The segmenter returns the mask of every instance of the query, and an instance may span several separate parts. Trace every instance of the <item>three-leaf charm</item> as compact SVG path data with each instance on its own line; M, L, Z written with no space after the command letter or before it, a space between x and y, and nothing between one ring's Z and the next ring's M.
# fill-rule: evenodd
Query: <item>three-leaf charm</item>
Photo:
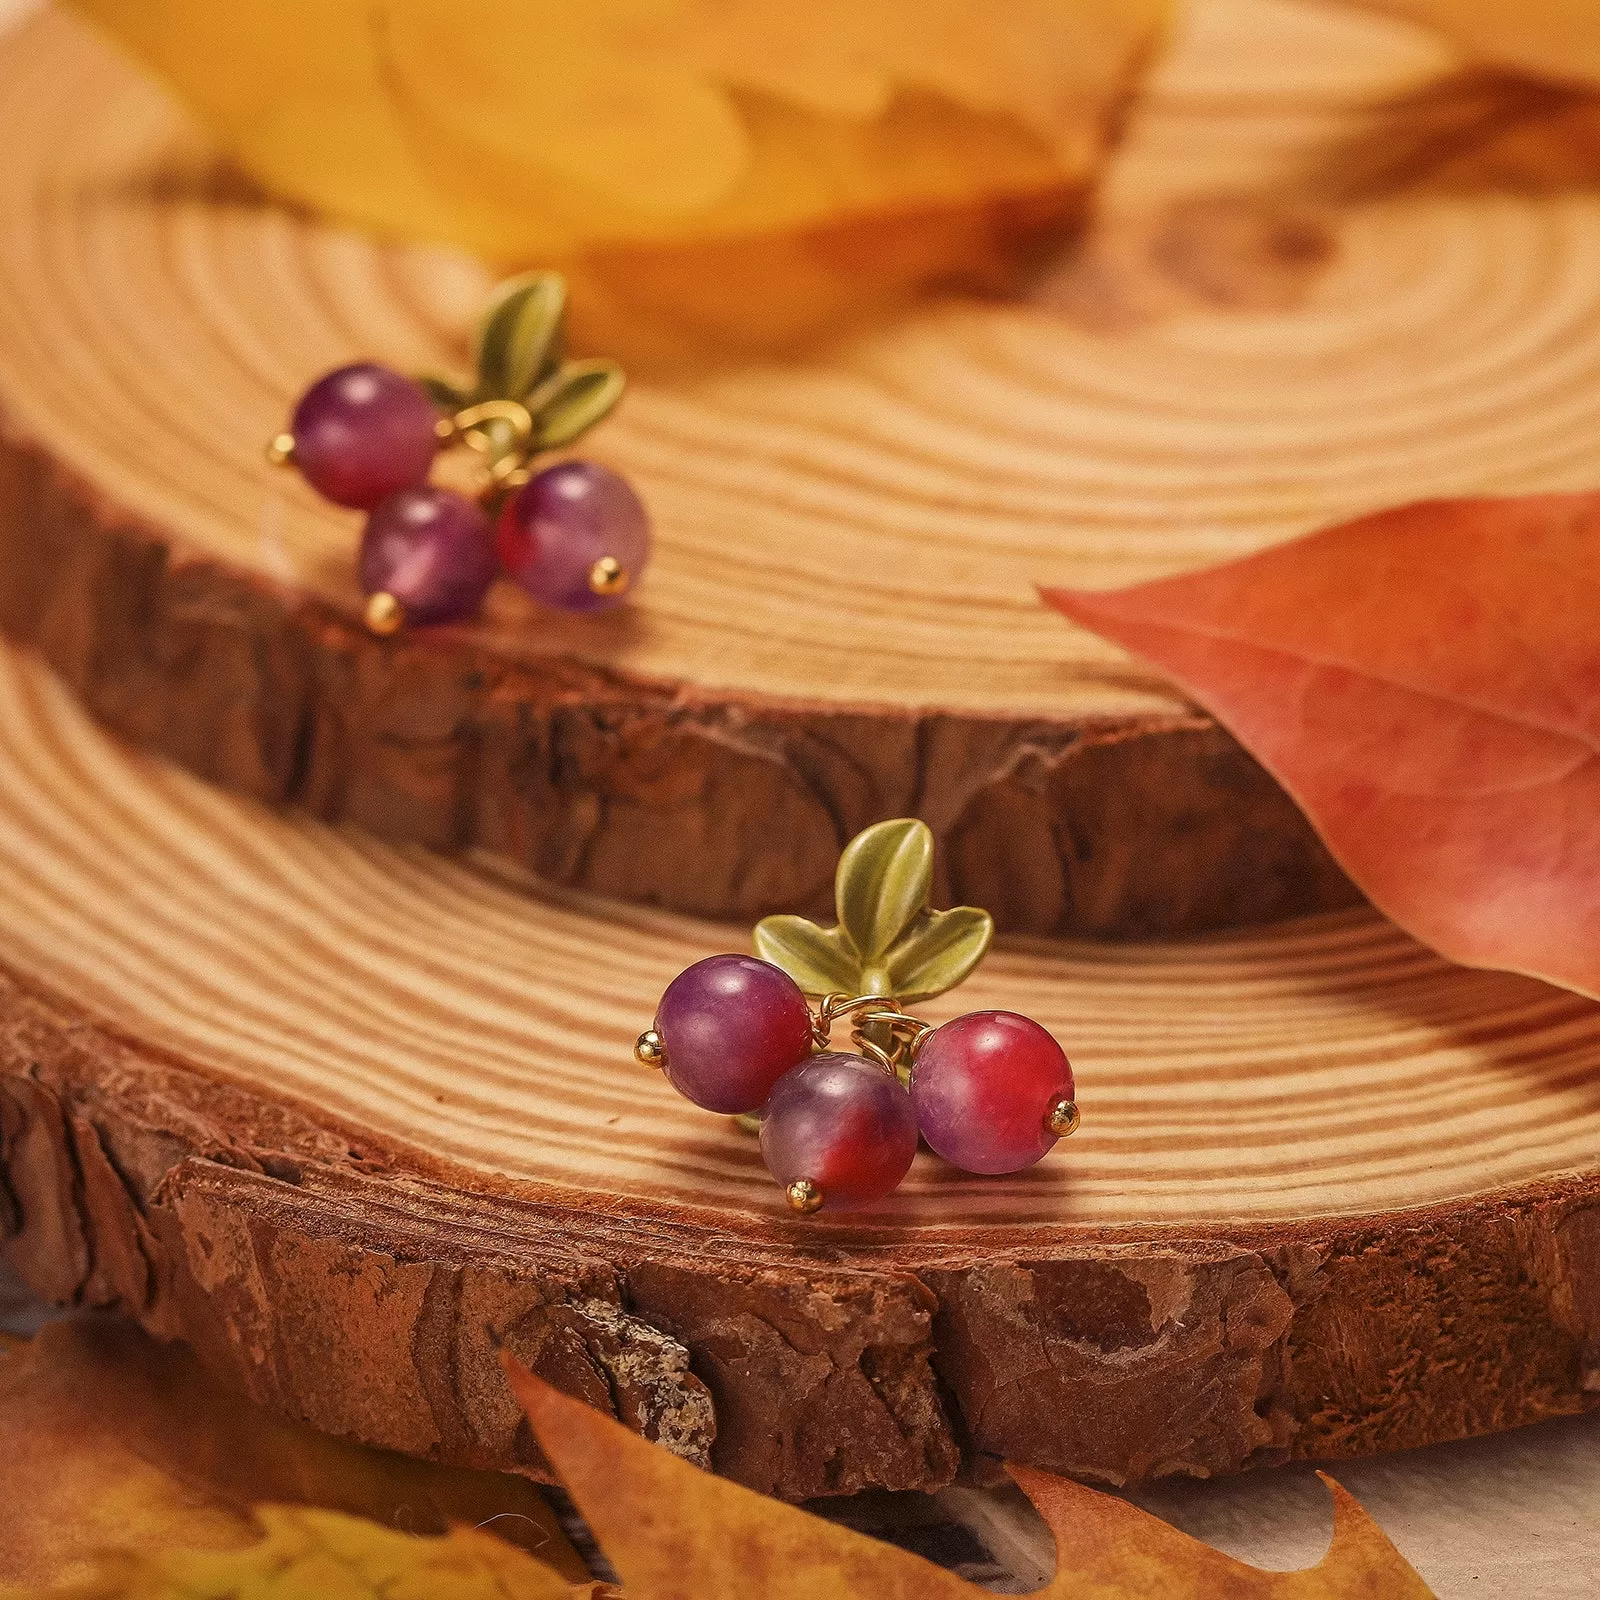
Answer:
M566 285L559 273L536 272L504 282L493 296L476 338L474 381L461 385L436 377L411 378L373 361L348 364L321 375L298 399L287 428L267 445L268 461L295 468L325 499L367 513L356 562L367 627L383 637L405 626L466 621L476 615L500 572L539 603L560 610L586 613L618 605L634 586L650 556L649 513L626 478L601 463L569 459L535 470L538 454L568 445L605 416L622 394L625 378L614 362L564 360ZM445 482L434 479L441 450L452 460ZM478 458L471 467L458 446Z
M845 848L835 876L839 924L827 930L798 915L770 915L754 929L755 955L711 955L687 967L666 987L651 1027L635 1042L635 1059L663 1071L677 1090L706 1109L729 1114L760 1138L762 1158L795 1213L854 1209L880 1202L902 1182L922 1141L951 1165L972 1173L1005 1174L1033 1165L1079 1124L1072 1065L1049 1030L1017 1012L979 1009L935 1026L907 1013L903 1005L952 989L970 974L992 943L992 918L977 907L931 910L933 838L925 823L899 818L869 827ZM847 1018L853 1051L834 1047L831 1032Z
M933 864L933 837L927 825L918 819L904 818L877 823L856 836L840 856L835 883L838 925L828 930L796 914L773 915L762 920L753 932L756 954L786 972L807 995L875 995L910 1003L945 992L962 982L985 956L993 936L993 921L986 911L969 906L934 912L929 905Z
M561 273L540 270L509 279L497 287L478 328L474 351L476 382L467 388L430 375L420 379L438 407L453 415L510 401L525 409L532 430L523 438L505 417L490 414L474 425L486 436L491 462L514 452L522 458L568 445L605 417L621 396L626 382L621 367L606 359L565 360L566 285Z

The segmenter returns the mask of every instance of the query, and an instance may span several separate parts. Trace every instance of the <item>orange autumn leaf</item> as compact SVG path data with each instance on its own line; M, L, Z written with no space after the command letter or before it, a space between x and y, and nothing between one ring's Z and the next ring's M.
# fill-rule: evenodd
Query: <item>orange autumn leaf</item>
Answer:
M922 1600L978 1600L983 1591L921 1558L703 1472L546 1384L503 1353L507 1376L545 1454L615 1566L629 1600ZM1336 1507L1333 1542L1321 1563L1298 1573L1274 1573L1251 1568L1177 1531L1120 1499L1030 1468L1008 1469L1052 1529L1057 1545L1057 1574L1039 1594L1043 1600L1415 1600L1427 1600L1430 1591L1351 1496L1327 1479Z
M1600 559L1600 495L1427 502L1378 513L1209 570L1109 592L1042 591L1065 615L1155 663L1225 725L1295 797L1350 876L1391 919L1456 962L1529 974L1600 996Z

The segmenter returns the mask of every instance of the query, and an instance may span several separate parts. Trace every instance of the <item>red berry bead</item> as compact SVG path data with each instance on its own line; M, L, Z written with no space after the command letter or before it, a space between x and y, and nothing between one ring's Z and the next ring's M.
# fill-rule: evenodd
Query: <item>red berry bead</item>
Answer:
M758 1110L780 1078L812 1051L811 1017L802 991L782 969L752 956L728 954L702 959L678 975L664 992L655 1017L667 1077L684 1097L710 1111L735 1114Z
M922 1136L939 1156L968 1171L987 1174L1010 1173L1034 1164L1055 1145L1058 1135L1051 1125L1052 1112L1074 1097L1072 1066L1051 1033L1030 1019L1007 1011L982 1011L963 1015L934 1030L923 1042L911 1072L910 1095Z
M316 381L298 401L291 423L294 462L310 484L323 496L342 505L368 510L400 489L420 484L427 478L439 445L436 429L438 414L427 392L413 380L380 365L364 363L337 368Z
M896 1077L859 1055L829 1052L818 1054L786 1074L776 1085L764 1108L760 1138L763 1157L772 1175L786 1188L792 1208L802 1211L852 1209L872 1204L895 1189L907 1173L917 1149L918 1133L911 1098Z
M595 462L565 461L537 474L505 505L497 530L497 549L504 571L537 601L564 610L591 611L616 605L636 582L648 559L650 547L649 520L641 501L624 478Z
M496 572L487 517L476 503L453 491L424 485L401 490L381 502L368 517L360 547L358 572L362 590L369 595L387 594L398 604L395 626L401 620L422 624L459 620L475 615Z

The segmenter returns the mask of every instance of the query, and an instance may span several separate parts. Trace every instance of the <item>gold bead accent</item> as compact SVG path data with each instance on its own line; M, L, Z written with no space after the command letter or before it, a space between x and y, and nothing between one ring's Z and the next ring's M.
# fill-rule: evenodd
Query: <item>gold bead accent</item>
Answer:
M1081 1116L1075 1102L1069 1098L1061 1098L1052 1105L1045 1118L1045 1124L1049 1131L1059 1137L1067 1137L1077 1129L1081 1121Z
M810 1179L802 1178L789 1183L785 1191L788 1204L793 1211L803 1215L809 1215L817 1211L824 1204L824 1196L820 1187Z
M666 1054L660 1034L653 1028L639 1035L634 1047L635 1058L643 1066L660 1069L665 1066Z
M287 466L293 464L295 457L295 438L290 432L283 432L274 436L268 443L265 449L265 455L268 462L275 466Z
M404 624L405 616L402 604L391 594L385 591L378 591L369 597L365 610L365 623L369 630L377 635L385 637L395 634Z
M592 592L601 596L613 596L625 592L632 580L628 570L613 556L607 555L599 558L592 564L588 576L588 585Z

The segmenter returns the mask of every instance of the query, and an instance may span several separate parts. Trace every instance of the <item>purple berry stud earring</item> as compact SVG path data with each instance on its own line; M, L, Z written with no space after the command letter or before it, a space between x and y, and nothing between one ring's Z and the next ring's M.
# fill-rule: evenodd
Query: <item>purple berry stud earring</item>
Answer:
M769 916L755 928L755 955L713 955L685 969L665 989L653 1025L634 1045L638 1062L662 1070L679 1093L707 1110L733 1114L758 1129L763 1159L795 1212L867 1207L890 1193L906 1175L921 1140L950 1164L980 1175L1015 1172L1038 1161L1079 1125L1072 1066L1054 1037L1035 1021L1006 1010L975 1011L933 1027L904 1009L959 985L987 953L993 932L991 916L975 907L931 910L932 836L924 823L899 818L869 827L845 848L836 875L837 926L827 930L799 916ZM848 1022L852 1050L834 1050L831 1031Z
M412 378L369 361L341 367L320 377L297 401L288 428L272 440L266 453L274 464L297 467L310 486L333 503L367 513L357 563L368 629L385 636L405 626L458 621L475 615L497 573L502 572L544 605L586 613L617 606L636 584L650 554L650 519L627 480L598 463L568 459L535 472L535 457L568 446L613 409L626 383L618 365L608 361L564 359L565 282L559 274L541 271L510 280L494 291L475 342L476 380L463 387L435 377ZM459 448L476 458L475 494L428 482L439 454Z

